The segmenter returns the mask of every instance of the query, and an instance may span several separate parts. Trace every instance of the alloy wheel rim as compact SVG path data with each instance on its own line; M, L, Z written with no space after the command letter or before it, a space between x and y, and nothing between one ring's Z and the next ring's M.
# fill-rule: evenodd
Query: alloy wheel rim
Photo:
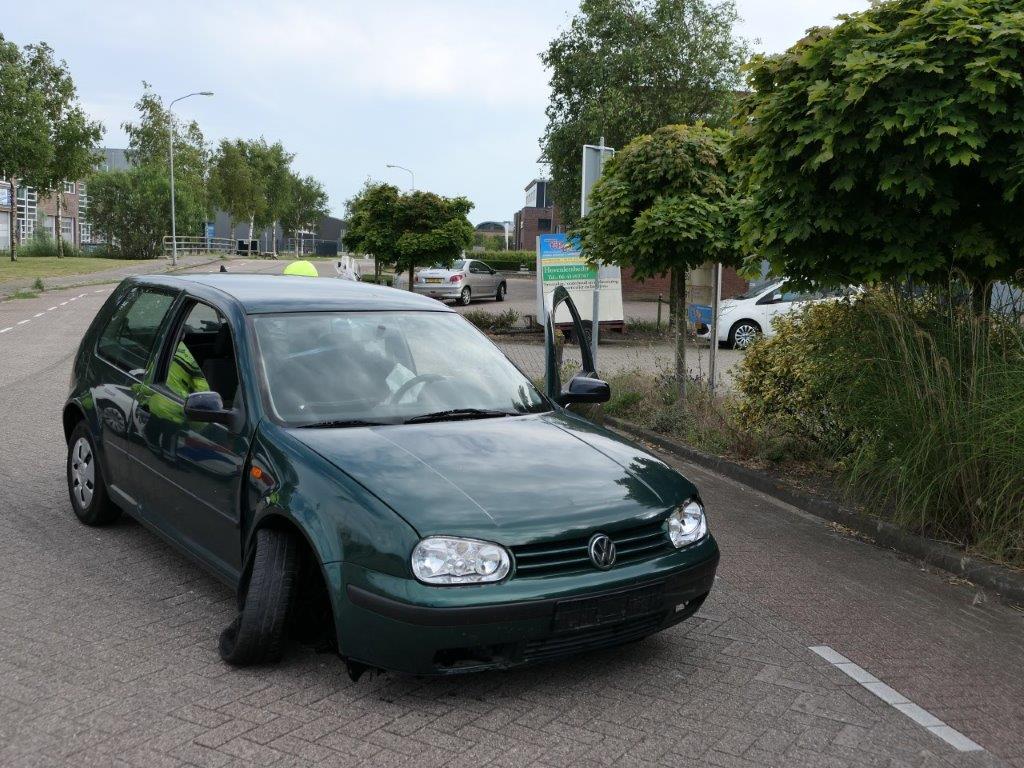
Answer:
M83 437L78 439L72 449L71 466L70 470L72 489L72 493L83 509L89 508L95 489L95 463L92 448L88 440Z
M460 297L462 305L468 305L470 302L470 292L468 288L464 288L462 292Z
M758 331L751 325L745 324L737 327L734 335L736 346L740 348L746 348L756 338Z

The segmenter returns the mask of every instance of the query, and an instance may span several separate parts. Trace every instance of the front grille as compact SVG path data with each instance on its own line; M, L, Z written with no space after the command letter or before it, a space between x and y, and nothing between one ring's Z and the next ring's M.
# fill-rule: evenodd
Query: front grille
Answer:
M516 563L516 577L526 577L560 575L595 569L587 551L592 533L584 537L563 540L541 544L526 545L512 548ZM615 566L646 559L672 548L661 521L656 521L609 534L615 544L617 556Z
M523 661L541 661L601 648L609 647L637 640L656 631L664 621L664 613L660 613L628 620L611 626L597 627L528 642L524 646Z

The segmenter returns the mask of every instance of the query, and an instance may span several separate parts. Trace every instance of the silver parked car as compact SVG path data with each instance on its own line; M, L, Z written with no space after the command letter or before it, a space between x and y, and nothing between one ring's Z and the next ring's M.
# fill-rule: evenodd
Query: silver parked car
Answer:
M482 261L471 259L461 259L453 262L450 269L438 264L415 273L414 292L444 301L455 301L464 306L469 305L472 300L483 298L493 298L497 301L503 301L507 290L505 279L502 275ZM398 280L396 275L396 287L401 287Z

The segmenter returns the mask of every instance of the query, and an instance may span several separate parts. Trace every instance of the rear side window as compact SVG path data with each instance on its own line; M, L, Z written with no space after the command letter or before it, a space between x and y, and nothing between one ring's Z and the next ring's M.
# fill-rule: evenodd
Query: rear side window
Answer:
M98 353L105 359L126 371L145 368L156 340L158 331L174 300L174 295L149 289L139 289L127 295L114 312L100 336L97 346Z

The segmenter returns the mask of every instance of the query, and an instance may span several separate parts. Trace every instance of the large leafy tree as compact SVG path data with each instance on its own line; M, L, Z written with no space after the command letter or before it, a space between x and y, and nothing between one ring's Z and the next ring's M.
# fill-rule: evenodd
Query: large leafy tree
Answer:
M231 219L232 228L239 221L248 222L250 241L257 218L262 222L266 209L265 181L256 164L256 151L244 140L223 140L220 145L211 165L208 187L211 203L227 212Z
M419 191L403 194L393 185L369 183L347 205L348 226L344 240L345 247L350 250L373 255L378 264L391 264L398 271L407 271L409 276L409 290L413 289L415 267L438 263L449 263L460 256L473 240L473 228L467 217L474 205L465 197L448 198L429 192Z
M127 170L95 173L89 180L90 220L96 232L107 241L109 249L126 258L155 258L161 255L163 238L167 232L170 215L170 192L169 177L163 169L153 164L147 164ZM176 216L183 230L198 230L204 220L206 209L204 200L195 195L191 186L176 190Z
M1024 221L1022 199L1024 176L1024 17L1019 0L887 0L862 13L845 16L835 28L818 28L782 55L755 58L749 73L754 92L743 101L734 148L743 196L741 230L746 250L770 261L775 272L806 281L861 283L908 277L946 281L954 268L978 283L1011 276L1024 266Z
M21 179L38 175L52 162L54 147L50 140L49 124L46 116L44 94L34 86L22 51L15 43L8 41L0 33L0 176L7 178L11 185L12 203L9 216L10 248L10 259L15 262L18 242L16 205L17 189Z
M259 226L271 225L274 233L272 247L275 255L277 251L277 224L288 210L288 194L292 177L291 164L294 158L294 154L287 152L279 141L268 146L261 138L255 165L263 182L264 194L264 219ZM323 208L326 212L326 194Z
M174 147L175 189L190 199L198 199L207 205L208 197L206 185L210 166L211 152L201 129L196 121L183 121L166 108L161 97L154 92L148 83L143 82L143 93L134 106L139 114L138 122L124 122L122 127L128 137L127 159L134 165L150 165L154 168L163 168L168 175L170 136L172 127L175 140ZM170 216L166 231L170 231Z
M741 81L740 67L746 57L746 45L732 34L737 17L733 0L584 0L568 28L554 39L540 58L550 71L551 97L546 111L548 123L542 142L544 158L550 164L553 194L565 220L575 222L579 212L582 144L595 144L603 136L608 146L621 147L634 138L668 124L703 122L723 125L731 115L734 93Z
M676 325L676 376L681 390L685 390L685 272L711 261L733 264L737 262L736 206L732 179L725 159L730 133L700 124L667 126L632 141L605 166L604 173L592 192L592 207L578 229L585 252L592 259L628 267L640 278L671 273L674 291Z
M48 161L28 176L27 182L42 195L52 195L56 202L55 230L58 255L64 256L64 240L62 234L62 218L65 205L64 181L79 181L92 172L98 159L97 146L103 134L102 124L89 119L79 103L75 85L64 61L55 59L53 50L45 43L26 46L26 64L32 86L43 95L43 107L52 151L48 157Z
M320 182L311 176L303 176L290 172L286 178L280 218L285 228L293 231L296 241L298 241L300 231L311 228L317 221L328 213L328 197Z

